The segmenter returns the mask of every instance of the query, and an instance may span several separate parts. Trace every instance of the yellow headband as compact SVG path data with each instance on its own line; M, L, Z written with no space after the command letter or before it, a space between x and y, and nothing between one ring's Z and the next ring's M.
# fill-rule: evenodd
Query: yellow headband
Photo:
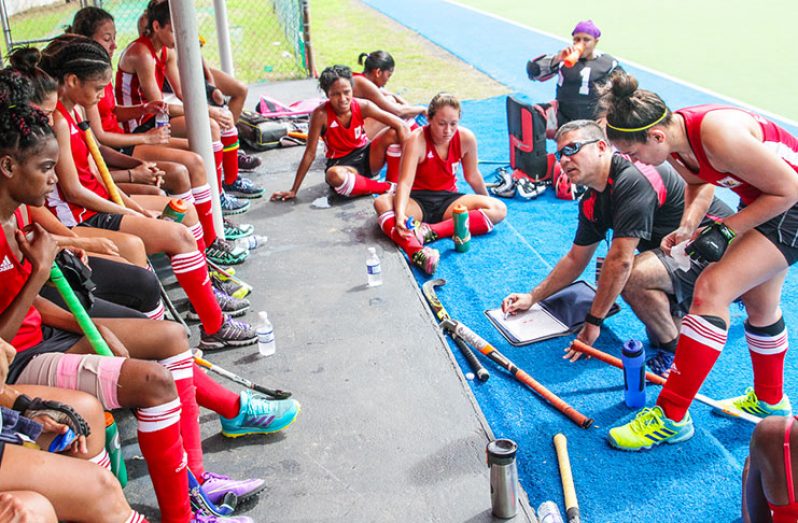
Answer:
M611 129L621 132L628 132L626 133L638 132L646 130L656 125L666 118L668 114L668 109L666 108L662 116L657 119L653 122L647 125L641 127L635 128L622 128L616 127L612 125L607 121L606 125Z

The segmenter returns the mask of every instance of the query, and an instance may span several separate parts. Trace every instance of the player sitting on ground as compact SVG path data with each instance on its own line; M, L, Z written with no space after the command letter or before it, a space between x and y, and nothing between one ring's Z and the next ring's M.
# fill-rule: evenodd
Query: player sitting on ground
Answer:
M506 216L506 207L503 202L488 196L482 176L478 169L477 142L473 132L459 125L461 114L459 99L450 94L438 93L428 106L429 124L413 131L404 150L396 195L382 195L373 202L382 231L404 250L413 263L429 274L434 273L439 260L439 251L423 245L437 239L451 237L455 231L452 215L455 206L463 204L469 211L469 230L473 236L487 233ZM476 194L469 195L456 191L456 172L458 164L462 164L464 177ZM410 215L420 223L414 230L408 230L407 220Z
M502 301L502 311L511 314L524 311L568 285L583 273L599 245L612 229L612 240L598 279L596 296L577 339L591 346L598 337L603 320L620 293L649 330L651 345L663 349L649 364L658 374L666 374L672 360L678 334L678 321L689 309L695 280L707 264L693 259L686 271L679 269L676 261L661 250L660 243L679 227L690 229L711 223L711 218L722 218L732 214L731 209L708 193L711 204L706 214L684 213L684 183L666 163L655 168L644 164L633 164L628 157L614 153L600 126L592 120L576 120L562 126L557 133L558 156L565 176L573 183L587 186L588 190L580 201L579 222L572 247L546 278L529 293L512 293ZM581 353L567 349L566 357L576 362Z
M666 249L692 237L687 254L711 263L696 280L693 303L683 321L671 374L660 392L655 408L642 410L632 422L610 430L610 443L623 450L637 450L666 442L675 443L690 438L695 433L688 408L727 342L730 304L740 296L746 309L745 335L752 361L754 384L744 395L721 403L760 417L791 414L791 404L783 389L784 360L789 343L780 305L781 290L789 267L798 260L798 160L798 139L760 115L728 106L706 105L685 108L672 113L656 93L639 89L634 77L615 74L605 99L607 134L614 146L636 160L653 165L668 161L687 182L685 212L696 215L705 212L709 199L704 196L715 185L729 187L742 198L738 212L697 232L681 228L669 237Z
M297 169L292 188L288 191L275 192L271 197L274 202L294 199L315 158L319 137L325 142L326 150L325 180L340 196L351 197L369 194L380 194L390 192L396 184L374 180L386 160L386 149L392 144L404 144L409 130L399 118L380 109L370 101L353 98L353 83L351 70L345 66L338 65L325 68L319 78L319 84L329 100L315 109L311 115L307 146ZM388 126L369 141L364 129L364 118L372 118ZM398 157L394 166L398 167Z

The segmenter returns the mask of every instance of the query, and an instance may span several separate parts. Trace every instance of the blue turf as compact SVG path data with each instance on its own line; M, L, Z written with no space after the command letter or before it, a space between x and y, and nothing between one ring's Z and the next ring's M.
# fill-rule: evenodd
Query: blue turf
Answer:
M556 199L550 190L536 201L508 200L508 218L488 236L474 239L468 254L455 253L451 239L432 244L443 254L437 274L449 282L437 292L452 316L469 325L522 368L574 406L596 420L593 429L584 430L577 427L494 364L482 358L493 377L486 383L471 382L471 387L496 436L518 441L520 479L534 506L550 498L563 505L556 458L550 438L559 431L567 434L577 491L584 520L600 522L635 522L650 518L659 521L734 521L740 513L740 475L753 425L714 416L705 405L695 404L691 410L697 433L689 442L640 453L626 453L611 449L605 440L608 428L629 419L632 413L622 402L622 376L620 371L593 360L570 364L560 358L570 338L561 338L521 348L512 348L488 322L482 310L496 306L511 291L527 291L544 276L568 248L575 228L577 204ZM549 100L553 94L554 84L532 85L526 78L523 65L533 49L542 52L558 48L563 43L437 0L391 2L387 0L365 0L372 5L511 87L537 100ZM752 382L750 362L742 331L743 314L734 306L728 344L701 392L717 399L739 394ZM504 98L465 102L462 124L477 133L481 159L504 160L508 154ZM618 355L622 341L631 338L645 339L642 325L625 305L621 313L608 320L596 347ZM649 74L633 70L645 86L659 92L673 107L719 101ZM784 290L783 309L788 326L796 321L796 279L792 271ZM788 393L795 390L796 359L788 354L785 387ZM660 387L648 387L648 405L652 404ZM470 369L455 347L451 346L465 373ZM586 270L585 279L592 281L593 265ZM416 271L418 282L427 280ZM492 168L482 165L486 176ZM603 244L598 254L607 251Z

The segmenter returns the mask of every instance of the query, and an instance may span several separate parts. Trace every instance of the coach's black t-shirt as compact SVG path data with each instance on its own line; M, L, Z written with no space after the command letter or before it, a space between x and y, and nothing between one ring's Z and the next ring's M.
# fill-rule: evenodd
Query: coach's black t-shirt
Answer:
M558 113L558 122L560 126L570 121L578 119L596 120L596 108L598 97L598 88L607 81L611 73L617 70L622 70L616 59L609 55L596 52L593 60L580 59L573 67L568 68L561 64L558 73L556 98L559 102Z
M589 188L580 202L579 222L574 241L575 245L588 246L606 239L607 231L613 229L613 237L640 238L638 248L641 252L658 247L663 237L678 228L684 209L684 181L669 164L665 163L656 167L634 164L625 156L614 153L607 185L602 193ZM707 215L724 218L732 214L732 210L715 197ZM706 225L709 219L705 218L702 225Z

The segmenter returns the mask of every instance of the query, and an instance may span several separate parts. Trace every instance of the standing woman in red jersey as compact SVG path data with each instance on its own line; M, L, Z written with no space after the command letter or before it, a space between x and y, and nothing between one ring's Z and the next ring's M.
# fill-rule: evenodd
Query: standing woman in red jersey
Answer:
M292 187L289 191L275 192L270 199L283 201L294 199L315 157L320 137L326 145L326 157L325 180L339 195L351 197L367 194L382 194L390 191L394 184L389 182L381 182L374 179L386 160L386 149L392 144L403 144L407 137L408 129L399 118L380 109L371 102L353 97L353 83L351 70L347 66L337 65L325 68L319 78L319 84L329 100L314 110L311 117L306 150L298 167ZM369 141L364 128L364 118L372 118L388 126Z
M482 176L478 169L477 142L473 132L459 125L461 114L460 101L452 94L438 93L428 106L429 124L413 131L405 147L396 195L384 195L376 199L374 204L382 231L407 253L413 263L429 274L435 271L439 258L439 251L422 245L440 238L453 236L454 231L452 215L455 206L462 205L469 209L469 227L472 235L486 234L506 216L506 207L503 202L488 196ZM466 194L456 191L456 172L458 164L462 164L464 177L476 194ZM410 232L406 222L409 215L422 223Z
M798 140L779 126L752 112L729 106L705 105L683 108L672 113L658 95L638 88L637 80L628 75L615 75L603 100L609 140L622 152L643 163L655 165L668 160L686 181L684 214L680 228L663 239L662 249L669 254L671 247L692 238L687 254L712 262L697 279L691 309L683 321L672 371L653 409L644 409L633 422L610 430L611 444L625 450L637 450L665 442L676 443L694 435L688 407L726 344L731 303L741 296L748 316L744 329L753 366L754 385L742 396L723 401L725 405L762 417L791 414L790 401L783 391L783 365L788 346L787 331L780 306L781 292L788 269L798 258ZM707 211L714 185L729 188L739 195L741 202L738 212L697 232L698 217Z

